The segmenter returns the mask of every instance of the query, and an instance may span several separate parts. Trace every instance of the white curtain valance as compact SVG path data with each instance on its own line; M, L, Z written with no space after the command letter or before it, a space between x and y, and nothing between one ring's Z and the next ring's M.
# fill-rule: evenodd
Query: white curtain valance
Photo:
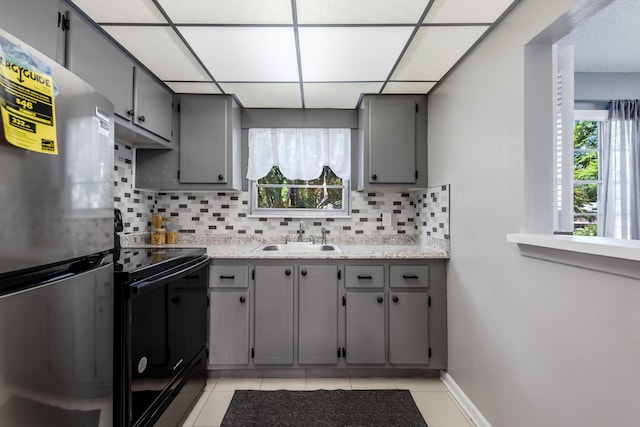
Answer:
M273 166L278 166L285 177L291 180L311 180L319 178L324 166L329 166L336 175L344 180L350 179L351 158L350 154L351 142L351 130L339 128L250 128L249 133L249 149L247 179L252 180L257 180L267 175Z

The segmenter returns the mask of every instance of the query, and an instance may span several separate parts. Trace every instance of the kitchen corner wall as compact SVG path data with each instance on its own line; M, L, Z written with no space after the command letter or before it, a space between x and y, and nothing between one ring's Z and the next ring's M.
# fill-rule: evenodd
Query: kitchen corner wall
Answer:
M230 235L247 239L251 237L260 240L270 237L281 237L287 234L295 236L299 225L299 219L287 218L248 217L248 192L232 193L206 192L160 192L142 191L134 189L133 149L127 143L115 142L115 170L114 195L115 207L122 211L124 219L124 235L149 232L152 212L164 213L178 218L182 241ZM449 241L449 185L445 185L411 192L351 192L352 217L347 219L327 218L305 219L306 238L320 235L322 226L329 230L330 240L345 242L383 242L391 244L419 243L448 251ZM383 225L382 212L391 212L391 225Z

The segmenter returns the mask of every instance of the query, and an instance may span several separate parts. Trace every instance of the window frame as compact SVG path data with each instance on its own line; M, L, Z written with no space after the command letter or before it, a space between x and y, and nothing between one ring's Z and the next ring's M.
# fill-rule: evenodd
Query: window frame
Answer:
M598 122L599 127L604 125L604 122L608 120L608 110L584 110L576 109L574 112L574 129L576 121L589 121ZM571 174L572 178L572 189L575 190L576 186L582 185L593 184L597 184L597 198L599 202L601 199L602 181L600 160L601 162L601 141L598 139L598 148L596 149L598 152L598 180L577 180L573 177L575 170L575 160L573 164L573 169ZM599 205L598 210L595 214L576 213L574 210L572 217L574 226L572 231L576 232L575 223L577 216L595 216L596 220L595 224L598 225L601 223L601 218L602 212Z
M249 180L249 217L275 217L298 218L351 218L351 207L350 180L342 179L342 186L331 185L326 188L342 188L342 209L320 209L298 208L258 208L258 187L283 188L283 187L296 188L320 188L324 187L320 185L278 184L258 184L258 180Z

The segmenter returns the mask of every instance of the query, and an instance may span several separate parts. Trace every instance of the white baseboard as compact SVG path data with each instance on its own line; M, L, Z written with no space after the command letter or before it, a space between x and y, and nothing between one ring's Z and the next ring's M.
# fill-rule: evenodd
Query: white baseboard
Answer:
M491 427L491 425L467 396L448 373L442 370L441 375L441 379L450 392L456 400L457 402L468 415L477 427Z

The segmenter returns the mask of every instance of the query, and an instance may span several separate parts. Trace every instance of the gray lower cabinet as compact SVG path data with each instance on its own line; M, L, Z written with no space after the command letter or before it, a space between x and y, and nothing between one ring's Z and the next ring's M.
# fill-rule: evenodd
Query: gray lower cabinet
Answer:
M345 336L346 364L385 364L385 317L384 292L346 291Z
M389 314L389 364L429 364L429 296L427 292L395 292L389 292L388 298Z
M254 330L254 364L259 365L265 364L274 365L291 365L294 361L294 284L293 265L277 266L257 265L254 269L254 301L255 307Z
M338 266L300 265L298 279L299 288L298 343L298 363L303 364L338 364Z
M209 282L210 289L209 298L209 365L234 365L245 366L249 363L250 329L250 316L251 298L249 290L248 266L244 265L214 265L210 266Z
M368 368L447 369L446 260L316 260L304 259L282 260L213 260L211 268L210 283L209 368L214 369L296 369L353 369Z
M210 292L209 364L216 365L247 365L249 361L249 294L247 290L241 291L231 291L218 290Z

